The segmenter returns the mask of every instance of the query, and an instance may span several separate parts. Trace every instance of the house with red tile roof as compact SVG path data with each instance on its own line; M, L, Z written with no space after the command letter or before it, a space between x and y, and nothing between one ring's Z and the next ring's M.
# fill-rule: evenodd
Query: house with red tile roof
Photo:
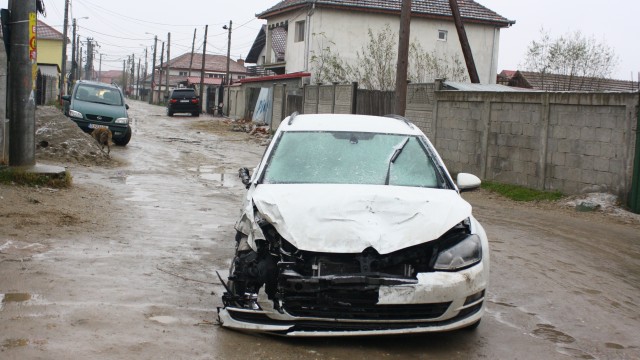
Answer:
M355 63L358 54L369 41L369 30L375 34L387 26L398 35L402 0L284 0L257 14L258 19L268 20L266 25L259 32L245 62L258 65L277 74L282 74L306 71L314 73L313 55L328 46L346 62ZM481 82L491 84L496 83L500 31L516 23L472 0L459 1L459 7ZM455 58L464 59L448 0L413 0L410 38L429 53L433 52L443 59Z
M153 88L154 102L163 101L165 95L171 90L178 87L194 87L199 92L200 81L203 61L202 54L194 54L192 58L190 51L161 64L157 64L153 84L151 84L151 75L147 76L144 82L145 89ZM214 90L220 87L224 82L226 76L227 62L227 57L223 55L206 54L204 61L204 73L205 99L203 103L209 102L205 111L209 111L209 107L213 107L217 100L212 98L218 93ZM244 60L237 60L229 59L229 72L232 85L247 76L247 70L244 65Z
M506 85L515 87L526 88L535 90L554 91L598 92L634 92L639 91L639 83L635 81L576 76L523 71L516 71L508 81Z

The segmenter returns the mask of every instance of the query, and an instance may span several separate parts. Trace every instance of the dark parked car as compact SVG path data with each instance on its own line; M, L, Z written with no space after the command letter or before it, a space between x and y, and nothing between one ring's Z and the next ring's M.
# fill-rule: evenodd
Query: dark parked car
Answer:
M113 133L113 142L117 145L123 146L129 143L132 132L129 124L128 111L129 107L125 102L122 92L117 86L109 84L97 82L80 80L76 83L74 87L71 95L61 96L65 103L65 115L69 116L84 132L90 132L97 128L108 128Z
M172 91L167 104L167 115L172 116L176 113L189 113L193 116L199 116L200 112L200 103L199 98L196 94L194 89L190 88L180 88L172 90Z

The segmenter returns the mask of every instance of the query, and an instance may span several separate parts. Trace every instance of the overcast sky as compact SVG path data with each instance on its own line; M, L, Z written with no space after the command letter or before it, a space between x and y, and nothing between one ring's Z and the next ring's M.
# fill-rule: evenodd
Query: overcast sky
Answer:
M201 53L205 25L209 24L207 53L226 55L228 32L221 27L233 21L231 55L233 59L246 57L263 21L255 18L256 13L263 11L276 4L280 0L235 0L231 1L215 0L71 0L72 5L70 18L78 18L79 33L83 42L89 37L94 38L101 47L97 50L103 55L102 70L122 69L122 60L132 54L144 57L144 48L148 47L150 60L154 33L162 42L167 40L167 33L171 31L171 58L190 51L194 29L197 29L196 42L197 52ZM637 39L640 33L640 0L476 0L481 4L516 22L511 28L502 29L498 71L505 69L515 70L521 64L528 44L539 37L539 31L542 27L553 36L580 30L586 35L605 42L615 50L621 60L614 76L628 81L632 75L637 79L640 68L640 46ZM44 0L48 16L39 18L62 32L65 0ZM0 7L7 8L7 0L0 0ZM162 46L160 41L158 51Z

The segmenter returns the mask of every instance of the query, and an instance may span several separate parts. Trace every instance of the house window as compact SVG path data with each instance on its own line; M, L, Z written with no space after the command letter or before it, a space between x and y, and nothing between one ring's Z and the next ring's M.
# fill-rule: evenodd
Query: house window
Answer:
M447 41L447 37L448 33L446 30L438 30L438 40L443 41Z
M179 76L187 76L188 74L188 72L184 71L180 71L179 74Z
M295 42L301 42L305 40L305 21L303 20L304 21L299 21L295 23Z
M207 77L210 78L214 78L215 76L215 74L207 74Z

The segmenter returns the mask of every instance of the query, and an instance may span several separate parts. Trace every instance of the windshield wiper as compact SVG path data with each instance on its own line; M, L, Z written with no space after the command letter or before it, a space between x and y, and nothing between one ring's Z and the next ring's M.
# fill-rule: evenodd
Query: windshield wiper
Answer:
M391 166L397 159L402 152L409 140L409 137L406 137L403 141L394 147L394 151L391 156L389 162L386 176L385 181L385 185L389 185L390 180L390 176Z

